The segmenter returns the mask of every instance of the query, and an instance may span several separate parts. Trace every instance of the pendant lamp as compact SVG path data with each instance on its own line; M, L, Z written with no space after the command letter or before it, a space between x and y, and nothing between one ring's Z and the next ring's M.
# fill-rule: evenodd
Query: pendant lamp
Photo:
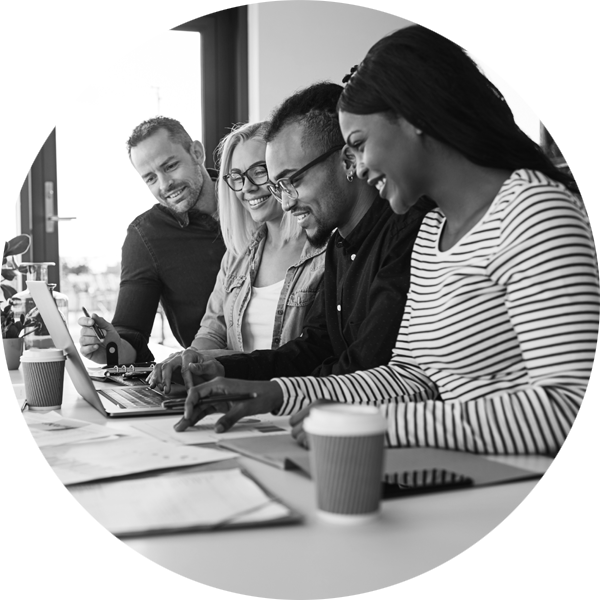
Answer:
M27 92L33 94L48 94L54 92L61 83L60 70L60 21L47 15L47 7L46 0L12 0L12 15L5 20L6 42L6 81L11 88L18 92Z

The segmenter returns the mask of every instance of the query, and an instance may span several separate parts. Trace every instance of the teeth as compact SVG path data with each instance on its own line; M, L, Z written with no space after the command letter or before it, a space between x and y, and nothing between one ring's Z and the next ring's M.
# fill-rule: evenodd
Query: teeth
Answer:
M307 212L303 213L297 213L294 215L296 218L298 223L300 223L302 222L308 217L309 213Z
M179 197L183 192L183 188L180 189L167 196L168 199L173 200Z
M259 198L249 199L248 202L250 206L251 207L255 207L265 202L270 196L271 195L267 195Z
M386 178L382 178L374 185L380 194L381 192L385 186L386 182Z

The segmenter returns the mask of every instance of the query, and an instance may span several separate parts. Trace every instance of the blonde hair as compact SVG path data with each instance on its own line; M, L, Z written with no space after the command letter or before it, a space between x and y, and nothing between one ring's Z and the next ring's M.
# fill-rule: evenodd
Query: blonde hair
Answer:
M223 178L230 171L233 152L238 145L251 139L263 140L269 123L265 122L241 124L234 125L230 133L225 136L219 143L215 151L215 162L219 170L219 175L217 185L217 194L219 217L222 233L227 249L237 255L243 253L249 245L253 234L260 225L254 221L238 199L235 192L230 189ZM284 242L300 237L304 232L290 213L284 212L280 225Z

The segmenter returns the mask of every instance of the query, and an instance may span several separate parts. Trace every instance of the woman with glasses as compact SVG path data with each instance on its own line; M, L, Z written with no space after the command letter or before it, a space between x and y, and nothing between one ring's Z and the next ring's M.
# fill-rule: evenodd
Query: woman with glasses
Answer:
M270 183L265 161L266 144L263 138L268 122L236 126L220 143L217 149L219 172L217 191L221 228L227 248L216 283L198 332L190 348L183 353L177 353L156 366L149 380L152 385L158 385L169 392L172 370L181 366L184 377L188 363L198 361L201 354L213 356L275 348L300 335L305 314L312 304L323 274L325 247L315 248L307 240L303 230L292 215L283 211L280 201L270 193Z

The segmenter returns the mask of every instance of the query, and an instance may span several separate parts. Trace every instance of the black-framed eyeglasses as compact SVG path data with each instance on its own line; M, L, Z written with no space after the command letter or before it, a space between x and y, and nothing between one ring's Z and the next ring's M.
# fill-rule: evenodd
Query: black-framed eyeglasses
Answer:
M344 147L344 143L333 147L313 160L290 176L280 179L276 182L269 184L267 187L271 193L280 203L284 200L282 198L283 192L292 199L296 199L300 196L294 185L294 182L307 171L314 166L324 161L330 156Z
M223 178L227 185L234 191L238 192L243 189L246 177L253 185L260 186L266 184L269 180L267 168L265 162L259 162L252 165L243 173L238 169L233 169L226 175Z

